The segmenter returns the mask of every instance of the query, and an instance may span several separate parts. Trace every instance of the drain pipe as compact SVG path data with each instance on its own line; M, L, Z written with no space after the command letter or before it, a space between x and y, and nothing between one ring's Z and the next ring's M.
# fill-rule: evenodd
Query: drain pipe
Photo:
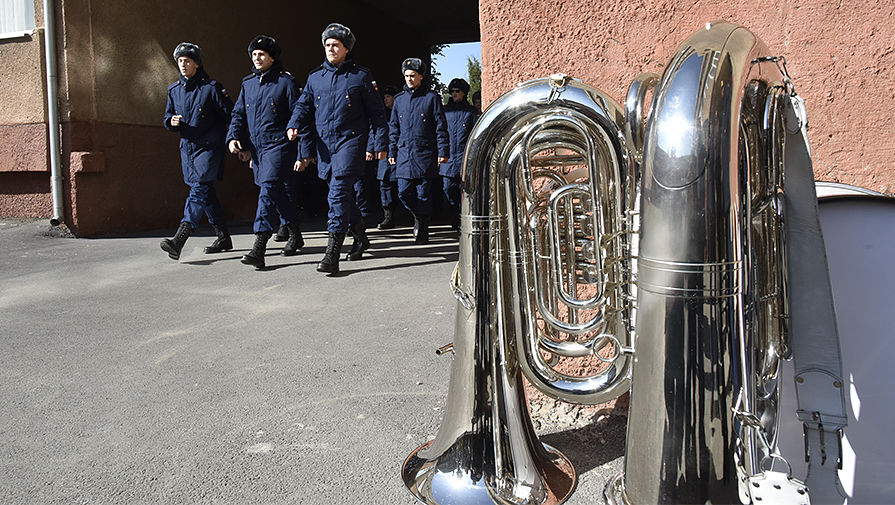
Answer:
M44 18L44 33L47 99L47 107L49 136L49 150L51 173L51 188L53 203L53 216L50 221L50 225L57 226L64 220L63 195L63 179L61 173L60 126L57 107L58 89L57 82L55 13L54 6L55 0L43 0Z

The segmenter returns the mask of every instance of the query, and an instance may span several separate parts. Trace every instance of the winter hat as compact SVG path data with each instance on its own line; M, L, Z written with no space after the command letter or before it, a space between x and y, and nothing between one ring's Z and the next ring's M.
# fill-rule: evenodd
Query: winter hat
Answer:
M349 51L351 51L356 41L355 36L349 28L339 23L330 23L322 33L321 39L324 46L327 39L332 38L340 40Z
M390 85L388 85L383 88L382 94L385 95L395 96L400 92L398 88L394 86Z
M425 63L423 63L421 59L417 58L406 58L402 64L402 73L408 70L413 70L423 75L427 75L427 69Z
M180 42L175 49L173 53L173 57L176 62L179 57L188 57L197 63L200 68L203 64L203 53L200 47L195 44L187 42Z
M450 81L448 88L449 91L455 89L461 90L464 94L468 94L469 90L470 90L470 86L467 81L461 78L455 78Z
M272 37L264 35L259 35L253 38L248 47L248 52L250 56L254 50L262 50L266 52L275 60L279 60L281 52L280 47L275 39Z

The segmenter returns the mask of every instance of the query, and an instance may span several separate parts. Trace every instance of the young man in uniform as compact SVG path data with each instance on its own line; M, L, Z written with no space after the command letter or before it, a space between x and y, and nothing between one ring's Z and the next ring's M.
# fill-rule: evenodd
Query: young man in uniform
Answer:
M254 226L255 240L252 250L241 259L242 263L254 266L257 270L264 269L267 242L278 227L282 218L289 230L289 237L281 253L285 256L291 256L299 253L304 244L299 227L297 207L291 203L285 185L297 157L297 145L287 138L287 124L300 94L300 90L292 75L285 71L280 61L281 50L275 39L265 35L258 35L249 43L248 52L254 66L253 72L243 79L241 91L233 111L229 132L227 136L229 150L243 161L251 159L255 182L260 188Z
M329 188L328 243L323 259L316 267L319 272L334 274L339 272L340 251L347 231L352 231L354 243L350 256L357 260L370 245L356 203L354 186L357 178L362 176L365 166L369 134L374 137L371 147L377 160L385 157L386 140L383 105L369 70L356 64L348 55L357 40L349 28L338 23L330 23L321 35L326 61L309 74L305 88L294 110L289 126L289 138L299 138L299 158L294 169L302 172L316 157L319 177L327 181Z
M397 181L395 173L395 165L390 163L388 159L377 160L377 178L379 182L380 198L384 216L382 222L379 223L378 229L384 230L395 228L394 219L395 206L397 201ZM389 85L384 88L382 93L385 110L385 118L390 118L394 103L394 97L400 92L397 88ZM367 153L372 155L372 151Z
M468 138L478 116L478 111L466 100L470 87L464 79L456 78L451 80L448 88L452 98L444 108L450 142L450 152L448 162L440 164L439 173L442 178L442 188L445 199L450 208L450 221L453 229L459 230L460 220L460 207L461 173L463 158Z
M168 87L164 127L170 131L179 132L183 180L191 188L185 205L183 218L174 237L162 240L160 245L171 259L177 260L187 239L198 224L203 214L207 216L217 236L216 240L204 249L205 253L215 253L232 249L232 241L228 232L225 214L216 194L213 181L222 180L226 130L233 104L226 91L220 84L210 78L203 68L203 54L200 46L183 41L175 48L173 56L181 75L178 81Z
M408 58L401 64L405 82L404 91L396 96L389 124L389 162L395 164L398 181L398 194L402 204L414 214L414 236L416 244L426 244L429 240L428 228L432 212L431 183L437 173L439 163L447 162L449 154L449 141L445 117L439 96L422 85L426 72L426 65L419 58Z

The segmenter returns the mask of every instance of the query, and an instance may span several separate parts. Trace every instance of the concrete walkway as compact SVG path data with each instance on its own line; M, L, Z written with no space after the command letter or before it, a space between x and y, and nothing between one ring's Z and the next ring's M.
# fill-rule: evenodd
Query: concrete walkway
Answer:
M305 254L289 258L278 256L280 245L271 241L267 270L259 272L239 262L254 240L248 227L234 229L234 251L208 256L201 250L213 240L207 227L189 239L179 262L168 259L157 243L174 230L136 236L89 239L64 238L44 221L0 220L0 504L214 504L407 504L416 503L401 483L400 466L409 452L435 434L443 415L451 358L435 356L434 349L452 341L455 302L447 281L458 257L455 234L437 226L430 245L414 246L407 228L371 234L374 246L367 260L342 263L343 273L331 279L314 271L327 241L320 222L307 228ZM620 470L624 433L624 418L610 417L582 427L550 430L543 440L566 453L580 472L579 488L568 504L602 503L602 488L609 476Z

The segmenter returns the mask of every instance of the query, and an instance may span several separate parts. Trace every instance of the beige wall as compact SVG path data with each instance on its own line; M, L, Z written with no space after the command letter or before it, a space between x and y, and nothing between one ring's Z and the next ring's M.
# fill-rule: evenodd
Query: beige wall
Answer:
M34 4L36 29L32 34L17 38L0 40L0 216L42 217L52 214L52 202L49 192L49 164L47 154L46 110L43 32L43 16L42 1L35 0Z
M621 101L631 80L642 71L660 72L678 45L707 22L722 19L747 26L768 45L772 53L784 55L798 91L807 101L816 178L851 183L880 191L895 192L895 120L891 111L895 108L895 4L884 0L861 1L797 0L698 0L691 2L664 0L650 2L571 0L481 0L480 9L484 98L488 103L520 81L561 72L580 78Z
M35 30L33 35L12 39L0 39L0 105L0 125L25 124L45 121L45 105L44 84L42 31ZM35 0L35 25L40 28L43 24L42 1Z

